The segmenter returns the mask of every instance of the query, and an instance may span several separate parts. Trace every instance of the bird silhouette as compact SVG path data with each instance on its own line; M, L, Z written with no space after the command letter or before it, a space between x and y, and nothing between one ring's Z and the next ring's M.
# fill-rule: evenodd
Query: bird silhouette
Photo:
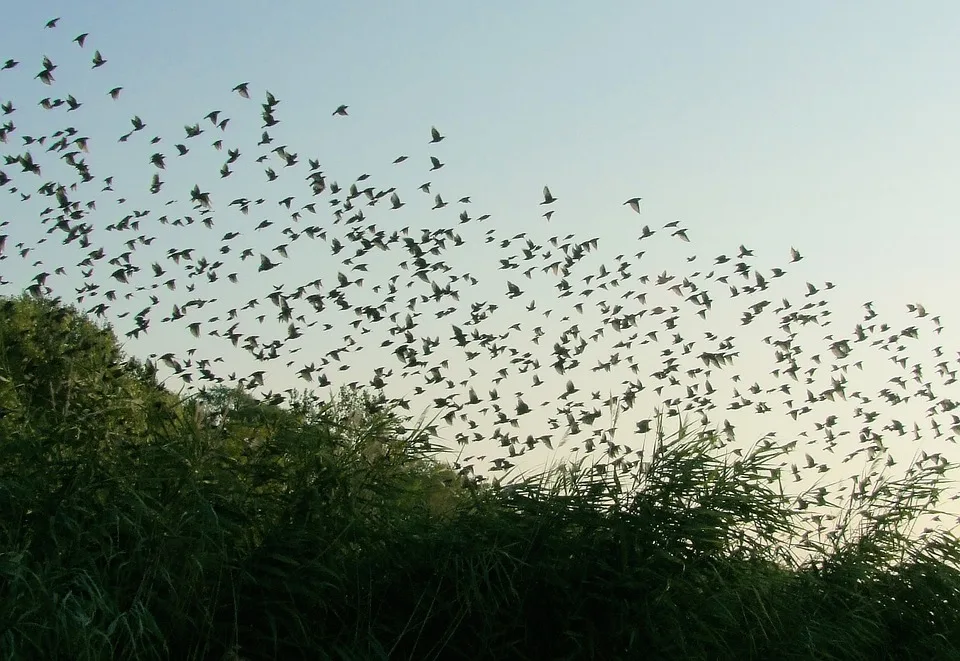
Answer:
M289 143L276 96L267 91L260 107L235 99L249 99L248 82L222 89L216 105L163 123L155 119L165 109L129 108L131 127L112 148L121 156L124 172L113 171L100 157L102 104L118 100L123 87L102 84L114 66L55 94L2 101L0 185L4 201L38 219L38 223L0 224L1 287L46 296L57 294L154 350L158 369L192 386L208 382L241 385L274 400L285 379L324 388L348 384L375 388L397 406L437 410L437 435L500 446L501 456L476 459L506 467L521 454L568 443L597 451L610 462L644 462L603 421L604 411L617 410L626 430L642 436L656 430L654 407L669 417L717 420L724 443L732 444L748 424L763 424L777 414L806 432L784 465L801 484L815 481L842 437L885 464L878 436L905 443L960 434L960 421L949 393L956 383L957 362L942 345L919 357L919 339L942 330L938 316L916 301L908 306L910 321L898 325L870 303L852 328L842 328L829 312L830 282L791 283L784 265L763 265L745 245L713 248L704 274L690 255L669 267L644 268L652 258L695 243L679 220L628 234L605 221L606 203L573 234L550 236L552 225L527 221L493 222L481 191L459 190L456 162L391 156L362 174L341 171ZM59 88L74 69L45 58L36 79ZM205 347L223 345L222 368L193 341L190 353L173 352L175 336L188 333ZM853 385L853 380L876 356L882 384ZM541 204L550 221L557 200L545 185ZM415 185L443 166L451 177ZM66 49L83 70L88 56ZM640 214L640 196L621 203ZM246 198L226 188L240 178ZM244 136L245 121L267 124ZM447 138L433 126L430 146ZM731 334L722 333L719 318L732 320ZM406 218L422 218L422 227L406 225ZM803 258L791 247L789 264ZM94 69L107 62L95 52ZM73 39L83 49L87 33ZM346 104L331 115L347 116Z

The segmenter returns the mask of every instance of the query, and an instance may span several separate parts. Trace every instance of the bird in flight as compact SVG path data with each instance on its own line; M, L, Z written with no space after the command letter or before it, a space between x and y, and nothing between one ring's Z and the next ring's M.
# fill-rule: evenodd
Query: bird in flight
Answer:
M64 245L77 244L85 249L76 267L90 269L96 261L106 257L117 268L104 274L111 287L89 311L102 317L111 303L120 303L126 293L126 300L136 303L141 283L133 284L138 268L134 249L155 239L159 242L178 238L173 230L191 225L213 227L215 221L229 223L226 212L235 208L244 216L258 207L274 209L248 224L241 217L223 235L216 261L210 255L191 255L194 249L172 248L166 254L171 263L154 263L152 273L156 280L151 285L157 295L148 294L155 308L163 288L169 292L194 291L195 281L204 285L218 281L218 271L235 270L222 278L233 283L247 279L243 287L263 286L265 295L271 284L267 276L275 275L271 272L297 257L297 249L306 238L329 242L329 253L336 257L316 262L317 269L332 268L330 287L323 288L319 277L311 283L293 283L288 287L287 276L275 279L281 281L265 299L278 308L278 319L284 323L280 335L269 340L257 334L240 333L242 309L251 310L265 298L252 298L245 307L229 311L229 319L235 322L228 330L212 325L228 321L219 309L202 319L187 317L190 309L216 304L216 299L196 298L199 288L190 301L178 301L171 316L163 319L163 323L180 322L186 326L180 329L196 337L227 338L235 348L242 348L261 361L280 358L281 352L292 354L302 348L285 346L285 340L292 342L305 336L305 329L319 322L328 331L334 328L332 314L341 314L333 308L341 308L350 317L349 323L359 334L378 333L376 322L391 318L392 326L380 326L379 335L371 335L362 345L350 335L343 336L347 346L333 348L322 360L324 365L337 363L337 369L353 376L355 367L347 364L348 356L377 349L377 346L400 359L402 373L394 378L410 381L411 377L425 378L425 383L414 387L418 395L440 395L429 390L455 389L454 368L478 375L466 365L454 365L455 353L440 359L427 356L440 350L462 350L467 362L489 353L495 383L503 383L501 390L516 377L528 384L531 377L539 391L558 386L560 399L570 399L571 409L557 410L560 415L549 421L554 430L563 424L562 417L566 416L571 435L581 435L580 425L592 426L598 409L593 413L585 409L589 395L582 396L584 401L573 401L581 396L570 379L565 390L561 383L550 384L539 366L544 361L544 369L571 376L579 370L610 372L629 369L636 376L622 382L629 387L623 396L623 403L632 403L635 394L644 389L644 382L655 379L660 383L646 385L660 398L673 390L681 394L685 386L690 401L685 411L712 409L720 400L712 401L714 391L710 381L697 382L710 376L711 369L718 370L731 364L737 353L734 346L734 337L722 339L709 332L705 333L709 346L702 346L703 341L677 333L682 324L677 322L685 311L681 306L694 305L700 318L706 319L712 304L720 301L716 288L725 294L726 286L738 302L754 296L746 305L741 324L758 324L768 300L755 300L761 291L775 286L766 280L784 276L784 269L773 268L771 277L741 261L734 269L722 265L733 265L735 252L715 258L716 269L707 275L667 273L651 279L645 274L634 274L627 267L631 265L619 254L616 258L620 269L608 269L606 264L599 264L599 270L577 278L577 263L597 249L597 239L583 240L574 234L550 237L551 248L540 246L523 232L512 237L502 236L499 228L487 229L485 238L477 226L491 216L487 212L473 219L470 191L445 190L443 181L428 182L418 188L434 200L433 206L416 196L410 204L403 203L417 188L396 188L383 181L379 186L373 184L377 177L363 174L341 187L333 173L323 171L318 160L309 159L309 172L286 145L260 154L255 162L264 166L254 166L252 158L246 165L255 168L255 174L265 173L272 189L284 181L287 173L302 167L307 194L325 197L302 200L289 190L261 192L264 197L254 199L238 198L229 204L230 209L219 210L215 219L212 209L212 194L199 172L192 188L175 180L165 185L159 176L175 169L174 163L184 162L205 149L203 135L206 122L223 130L228 121L219 110L186 118L175 127L178 129L178 138L154 137L142 155L138 151L128 161L133 166L144 168L147 190L153 195L172 188L181 192L165 204L177 204L183 209L156 218L147 210L126 209L118 217L124 218L106 227L109 232L139 231L142 221L146 230L148 218L155 230L159 224L167 227L155 236L135 236L132 232L124 250L118 240L116 248L122 252L108 256L104 248L89 252L90 230L93 227L80 221L73 226L72 221L80 220L88 212L113 203L113 186L117 185L116 196L121 196L119 181L115 185L112 176L93 176L81 155L87 152L88 139L92 145L97 141L74 129L56 135L22 135L25 144L44 145L45 140L59 139L52 151L66 150L62 158L77 171L81 181L102 180L105 185L99 198L79 198L83 190L64 180L63 184L49 182L34 193L34 201L39 193L57 200L42 213L44 218L57 219L60 228L68 230ZM805 290L810 302L792 307L786 298L773 316L764 313L782 332L764 339L775 348L775 360L783 365L769 373L781 382L757 383L748 390L754 396L782 391L788 397L792 396L784 376L793 382L807 382L809 389L805 401L796 403L789 399L781 403L793 418L829 405L826 402L843 399L843 373L847 367L847 354L853 350L854 336L859 343L874 332L872 323L866 320L850 339L830 337L833 356L842 363L831 374L815 373L820 357L815 352L807 352L809 363L803 363L792 325L819 324L820 317L826 317L828 310L819 311L826 301L817 301L821 290L834 287L830 282L821 285L810 283ZM454 305L462 294L466 303L468 282L477 285L478 279L470 274L443 276L451 268L442 258L454 246L468 246L460 250L470 250L473 240L466 232L477 231L477 237L495 250L498 245L503 253L489 261L492 268L517 273L506 282L506 290L498 288L501 298L514 299L536 318L548 319L551 326L533 328L533 337L521 337L527 330L519 318L504 318L504 311L494 315L497 304L472 301L467 305ZM447 407L443 418L449 426L456 417L474 429L481 418L474 419L473 414L489 418L504 428L516 425L516 418L532 411L535 402L525 402L520 395L528 396L519 383L515 411L508 405L492 408L493 414L480 407L486 405L471 391L468 406L478 406L469 417L448 407L456 407L453 396L434 397L437 408ZM392 214L392 211L407 206L431 209L431 223L438 223L438 229L426 230L418 241L414 231L407 227L381 228L373 215L386 211L386 215L401 218L408 214ZM387 280L366 271L369 259L362 256L373 251L402 250L404 260L397 265L405 271L409 268L411 277L400 280L397 274ZM41 153L40 147L33 147L33 155L0 151L7 161L0 172L0 190L12 182L18 170L39 175ZM542 300L533 300L533 295L518 277L535 278L537 273L553 273L557 295L549 298L549 307ZM0 234L0 264L17 257L35 259L38 247L19 242L11 235ZM649 244L650 238L659 233L657 240L692 241L677 220L662 226L656 232L646 225L633 234ZM453 337L445 339L425 326L418 329L419 321L451 315L453 321L470 324L472 332L453 326ZM213 149L226 151L227 158L218 163L221 178L235 171L239 174L243 166L239 145L232 149L218 139L212 142ZM641 344L662 355L662 370L643 375L640 362L634 362L634 351ZM615 341L610 354L597 361L595 368L584 361L579 367L577 357L589 346L594 351ZM43 271L33 278L31 291L42 292L49 289L49 282L64 274L64 267L59 265L54 275ZM74 110L82 104L74 96L64 94L63 99L44 99L39 105L46 110L63 106L63 109ZM298 374L327 388L336 377L332 373L329 380L315 365L304 366ZM412 152L408 163L403 166L421 172L429 167L431 171L446 167L436 156L429 159L432 167ZM767 402L749 400L733 389L736 401L728 408L755 408L759 414L770 410ZM321 215L328 202L332 208L331 222L305 227L300 222L307 213ZM99 283L93 282L93 270L81 271L84 286L77 289L78 301L93 294ZM385 296L362 307L351 296L359 296L365 280L368 294L383 289ZM37 79L49 84L62 70L47 58ZM549 207L541 214L549 222L558 207L554 203L557 200L545 185L541 204ZM184 371L191 365L174 361L172 354L157 358L186 380L192 376ZM147 308L136 316L136 324L127 337L135 337L147 331ZM278 101L266 91L267 103L264 104L264 120L269 127L276 124L270 110ZM72 40L84 50L79 52L70 47L70 53L81 56L78 62L88 69L84 34ZM132 131L120 139L123 142L148 126L131 111ZM647 294L668 296L677 305L647 305ZM910 377L904 356L891 365L900 365L906 373L891 381L902 388ZM657 431L657 425L652 419L640 420L635 427L640 434ZM379 367L371 384L380 389L392 372ZM199 362L200 379L215 380L221 378L208 369L209 361ZM249 100L248 82L234 86L231 93L224 88L224 95L231 96L233 92ZM503 447L509 447L512 458L519 438L499 435ZM264 370L249 376L247 386L263 386ZM6 144L5 138L13 132L12 124L0 125L0 148ZM530 450L535 442L550 448L549 434L541 437L528 436ZM430 146L446 139L435 126L430 127ZM639 195L621 203L641 215ZM469 256L472 270L483 268L480 251ZM619 294L615 288L624 286L650 285L649 292L638 289ZM12 114L15 111L10 100L0 102L0 114ZM263 324L261 332L267 330L265 319L274 315L251 315L252 323ZM830 418L815 425L828 436L832 435ZM680 399L669 399L673 415L682 415ZM671 347L661 346L666 330L674 330ZM727 278L743 277L747 283L737 287L728 285ZM949 375L952 378L956 370L948 369L948 363L940 363L940 376ZM591 308L594 307L604 315L592 328ZM895 421L888 428L901 433L910 427ZM258 147L270 144L276 140L265 131ZM0 60L0 70L17 66L16 60ZM922 306L914 304L912 309L919 318L929 315ZM457 215L464 226L463 238L453 228ZM561 298L576 296L568 309L559 307ZM617 249L629 253L629 242L621 236ZM824 465L809 458L806 462L814 473ZM115 197L118 208L131 205L125 197ZM902 330L900 337L915 337L916 328ZM752 251L740 245L739 259L752 255ZM648 312L643 320L653 326L639 330L637 321ZM615 340L603 333L605 326L618 332ZM286 225L282 232L286 238L271 238L271 233ZM314 249L304 250L307 260L321 254ZM401 300L400 291L409 287L412 298ZM880 391L883 396L895 403L893 390ZM682 369L693 382L688 385L680 382ZM791 261L799 261L802 258L795 248L791 248ZM331 114L347 116L347 107L345 104ZM865 411L860 416L869 422L876 413ZM175 267L191 280L185 281L173 273ZM631 452L609 444L609 452ZM406 154L393 159L394 164L408 161ZM733 435L733 424L725 423L724 432ZM120 95L120 87L109 91L114 100ZM266 160L279 157L281 168ZM552 406L557 394L544 396ZM797 464L798 470L804 470L803 454ZM826 377L827 384L817 385L815 379ZM960 418L955 418L956 433L960 434ZM602 402L599 391L592 394L593 400ZM646 251L632 252L639 261ZM724 378L714 370L714 383ZM191 143L189 151L186 145L176 143L180 139ZM725 380L739 382L739 374ZM519 364L516 369L499 361ZM31 195L19 193L25 203ZM491 400L497 400L496 390L491 391ZM880 332L886 334L887 328L876 325ZM502 319L504 328L497 328L496 322ZM554 331L554 320L563 326ZM293 222L279 222L288 215ZM12 186L4 192L18 193ZM69 45L69 35L60 33ZM0 277L0 287L9 283ZM321 315L318 319L300 313ZM876 316L868 306L869 318ZM466 435L458 435L458 440L465 441ZM482 269L473 274L482 278ZM48 33L51 38L57 37L57 32ZM254 246L266 246L259 252ZM275 263L270 255L279 255ZM105 216L112 212L97 211ZM421 292L412 287L425 287ZM71 113L71 118L83 113ZM0 231L6 222L0 221ZM755 286L749 280L756 278Z

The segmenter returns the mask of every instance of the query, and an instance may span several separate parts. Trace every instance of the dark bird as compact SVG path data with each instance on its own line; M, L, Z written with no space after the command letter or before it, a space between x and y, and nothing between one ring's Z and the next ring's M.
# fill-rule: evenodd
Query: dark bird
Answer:
M88 35L88 33L82 33L73 39L74 43L75 42L82 48L84 45L85 40Z
M45 25L46 28L55 28L57 24L61 17L57 17L48 21Z
M437 157L431 156L430 158L432 165L430 171L438 170L444 166L444 163L440 162Z
M877 315L868 304L864 323L848 339L828 337L834 344L811 351L801 351L796 327L809 323L828 325L828 311L821 290L828 290L834 285L827 283L799 289L797 297L806 292L809 298L793 306L783 298L783 308L763 314L770 301L780 298L771 291L782 282L783 269L766 272L735 258L736 253L715 258L715 267L720 270L702 276L664 271L662 276L631 273L629 258L615 257L621 268L609 270L602 262L584 273L580 261L596 257L598 238L586 240L579 233L549 238L549 246L540 246L523 232L503 234L501 226L486 230L486 243L500 254L492 253L491 269L516 270L508 279L496 278L492 289L485 283L493 301L468 300L469 288L479 283L470 273L454 274L453 267L469 263L470 268L483 269L486 246L471 244L472 234L461 239L453 227L457 213L461 222L472 225L489 218L490 213L472 219L470 197L443 188L443 182L425 183L420 190L435 197L433 208L458 207L454 213L431 214L430 229L386 227L388 221L400 217L390 211L406 206L401 198L410 196L416 182L402 188L374 186L375 176L361 175L358 177L321 170L320 160L309 159L309 171L292 178L285 174L296 171L297 155L288 146L260 148L281 141L279 130L272 139L267 132L257 146L258 154L250 153L258 136L251 134L248 147L227 145L229 134L217 134L225 140L193 141L190 156L214 155L205 143L212 141L215 149L227 149L226 159L218 157L208 165L210 173L220 167L221 178L233 172L232 179L262 170L271 182L268 189L282 186L284 192L256 192L256 183L245 192L254 198L239 197L228 205L245 215L237 217L233 208L225 208L215 215L210 208L212 194L202 191L198 182L191 190L187 179L171 171L171 187L159 180L166 173L164 154L172 154L170 168L173 171L186 161L187 147L163 136L170 146L160 146L159 135L149 142L158 146L128 155L129 169L144 172L152 181L149 191L175 189L168 199L144 203L122 188L123 177L114 178L85 161L89 141L91 151L98 140L69 126L54 133L19 134L10 119L22 113L6 98L0 100L0 187L26 200L42 198L40 220L63 232L63 246L80 246L75 274L67 261L52 267L53 255L40 255L45 237L14 237L15 231L2 229L7 222L0 220L0 259L4 264L19 256L42 272L32 282L25 278L26 289L36 295L52 292L52 283L62 275L67 293L76 278L77 302L98 316L112 315L111 321L137 319L127 331L128 338L147 332L149 308L158 305L161 292L192 292L192 300L177 300L173 314L162 321L182 320L193 336L225 339L260 362L285 359L291 372L322 387L330 386L336 375L322 373L334 364L344 379L357 378L356 386L365 382L383 390L393 371L378 367L372 380L349 359L378 346L400 360L395 384L433 401L448 425L458 425L458 419L474 430L475 440L493 430L493 437L513 458L523 453L522 436L511 435L506 426L518 427L517 419L538 407L521 399L530 383L542 390L552 390L540 408L552 408L558 397L568 405L547 420L554 431L562 427L565 416L571 437L581 434L581 427L593 427L600 414L601 391L583 393L573 385L582 372L631 371L634 379L621 382L628 388L611 394L604 407L611 407L616 402L631 408L636 400L637 410L648 407L640 400L640 390L653 391L672 417L716 409L770 411L767 402L754 401L735 390L740 374L720 374L738 355L733 336L723 339L710 332L705 333L709 346L701 345L702 340L677 332L684 323L678 307L660 300L647 305L647 296L657 300L662 294L672 300L674 295L695 306L694 311L702 318L711 310L712 297L721 298L714 288L718 282L729 288L738 301L749 299L741 324L761 325L765 320L780 330L763 341L776 347L776 368L770 373L784 383L759 380L748 391L754 400L781 390L788 398L793 397L786 381L787 377L806 391L806 401L769 401L780 406L796 420L802 413L824 421L811 423L825 433L829 444L846 431L830 430L838 416L820 417L831 401L838 406L849 396L865 406L870 399L857 393L843 392L847 367L861 369L857 347L872 340L881 351L916 337L914 326L892 335L889 325L871 321ZM936 370L913 366L917 383L924 383L914 398L927 398L933 406L927 415L946 416L940 421L931 420L937 436L952 429L960 435L960 416L954 415L952 426L948 411L955 410L955 403L935 395L930 383L937 378L958 380L953 358L940 364ZM205 232L216 224L227 226L213 233L224 238L199 244L206 245L229 265L210 257L190 254L201 249L173 248L166 253L170 263L149 258L144 264L135 253L155 239L158 243L179 238L162 234L175 228ZM638 233L645 247L660 240L675 244L672 238L689 239L677 220L664 226L657 239L648 225L632 234L615 234L614 252L634 254L639 261L645 252L636 247ZM458 381L466 389L471 380L486 379L470 366L486 363L497 387L505 390L512 379L519 379L515 412L512 398L504 397L498 404L496 390L481 402L472 388L465 399L438 390L455 390ZM289 347L309 338L307 329L317 324L329 338L343 336L344 344L316 358L322 365L298 365L291 355L302 347ZM187 350L190 359L175 360L172 353L156 358L183 379L213 380L212 361L191 359L198 347ZM898 388L879 392L891 405L906 402L911 388L906 346L898 347L893 363L905 372L885 375ZM200 298L208 282L222 285L244 279L250 302L241 308L219 309L216 293L209 291ZM38 186L13 181L20 168L39 175L42 164L46 176L52 165L44 157L44 150L75 181L48 181ZM620 455L625 467L643 462L643 454L611 442L612 432L587 439L587 449L606 447L610 458ZM294 268L269 293L270 274L262 274L301 256L315 280L308 283L288 281L302 270ZM188 139L199 135L205 119L223 130L228 120L218 110L204 116L187 117L169 125L185 127ZM521 286L521 274L532 280L534 272L552 273L559 296L542 296ZM383 279L387 272L373 268L376 251L402 252L399 268L407 270L409 275ZM74 110L82 104L65 92L40 100L40 108L55 111ZM453 338L420 327L419 321L453 315L460 326L453 326ZM250 316L254 325L259 322L261 335L239 330L241 310L252 310L262 304L277 309ZM92 237L102 234L97 226L102 220L106 231L117 238L114 252L91 246ZM638 433L658 433L657 419L642 419L637 413L625 427ZM48 85L56 74L58 84L64 73L48 58L43 59L43 74L36 76ZM153 303L137 314L136 309L116 312L110 302L119 306L125 300L138 305L141 294ZM912 427L919 438L918 425L905 419L882 428L904 435ZM240 381L250 389L264 386L264 369ZM540 204L548 207L543 216L549 220L557 206L547 186ZM323 217L329 203L332 221L304 227L302 216ZM551 436L527 435L527 447L533 452L540 441L548 447ZM121 140L136 143L136 133L146 125L136 116L132 128ZM707 380L733 389L732 402L720 402L721 393ZM268 91L264 122L277 123L270 110L278 102ZM887 414L861 409L853 414L870 422ZM601 361L594 361L596 351L609 339L614 347ZM622 202L640 216L642 198L634 196ZM937 320L917 303L907 309L925 320ZM641 360L639 345L660 354L660 360ZM359 289L383 295L367 301L353 300ZM427 151L445 138L434 126ZM102 185L106 195L81 197L82 192ZM348 317L344 336L331 313ZM517 338L527 331L526 319L543 325L531 329L533 337ZM817 460L807 459L810 473L827 468ZM805 472L802 449L793 471L795 475ZM247 82L232 88L242 97L249 98ZM870 429L863 429L861 441L879 440ZM264 212L257 218L247 217L251 208L263 206ZM421 155L413 154L411 168L425 165ZM744 277L739 289L730 286L728 278ZM462 259L451 258L451 246L465 247L459 253ZM282 323L279 334L266 328L274 320ZM555 371L563 377L554 383L543 373ZM466 433L452 433L462 444L471 440ZM260 110L255 103L248 119L257 120ZM723 430L731 438L734 426L725 421ZM642 287L628 292L614 291L618 286ZM430 158L434 170L444 166L435 156ZM602 321L590 314L592 307L602 311ZM753 253L741 245L740 260ZM801 255L791 247L791 261L799 261ZM752 300L760 290L769 291L762 300ZM11 284L4 269L0 287ZM278 157L285 165L277 172L273 160ZM645 386L636 376L658 381ZM97 263L112 265L95 274ZM502 458L496 460L502 469L511 464ZM654 325L642 328L638 322L643 318ZM301 238L319 241L307 248ZM421 217L426 204L414 203ZM279 255L275 263L262 249ZM403 400L407 409L421 403ZM5 150L16 136L17 148ZM195 309L209 305L200 318ZM534 317L522 318L521 306ZM347 105L332 114L346 115ZM84 113L68 115L82 122ZM83 38L74 39L86 53ZM659 366L646 373L645 363ZM440 194L460 202L453 206ZM199 237L183 238L191 246ZM891 420L878 420L877 430ZM406 155L394 159L394 164L407 160ZM484 243L483 232L478 232L478 244ZM110 92L117 100L121 87ZM88 189L79 185L85 181L94 184ZM370 332L369 341L356 341ZM96 209L114 203L115 209ZM41 269L56 268L52 275ZM86 56L81 55L80 66L83 68ZM639 461L626 460L633 453ZM569 295L570 304L560 302ZM233 94L224 87L221 94ZM828 372L827 357L832 354Z
M331 114L334 115L347 116L348 114L347 110L348 106L346 105L341 105Z
M106 60L102 56L98 49L94 54L93 59L92 57L93 68L97 68L105 64Z
M39 78L44 84L51 85L54 80L52 73L53 69L45 67L42 71L35 76L35 78Z

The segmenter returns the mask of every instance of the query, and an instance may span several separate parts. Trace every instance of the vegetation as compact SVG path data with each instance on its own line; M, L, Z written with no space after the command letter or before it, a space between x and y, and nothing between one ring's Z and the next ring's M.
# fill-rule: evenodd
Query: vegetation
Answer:
M0 371L3 399L0 475L0 654L5 658L247 658L419 658L950 659L960 654L960 550L952 537L932 533L918 541L907 533L916 516L928 506L938 474L919 471L902 481L879 484L865 502L871 524L814 540L801 531L770 472L783 450L770 443L740 457L718 457L716 435L708 430L657 430L658 446L627 484L618 473L575 464L504 487L473 483L423 457L425 434L363 393L347 392L326 405L276 407L239 392L210 392L203 401L178 399L120 351L109 330L98 328L73 309L28 296L5 301L0 326ZM809 555L798 559L801 534Z

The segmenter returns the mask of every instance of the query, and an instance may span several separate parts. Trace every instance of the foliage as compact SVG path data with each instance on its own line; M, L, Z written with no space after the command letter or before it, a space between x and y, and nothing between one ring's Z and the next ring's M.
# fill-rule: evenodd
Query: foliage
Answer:
M149 365L125 360L111 334L50 301L27 297L2 303L0 377L5 410L0 441L0 654L5 658L416 658L951 659L960 653L960 551L954 538L943 534L911 539L904 528L932 503L938 471L913 471L905 479L878 484L865 501L866 525L853 529L841 510L836 529L821 537L799 529L774 477L783 449L764 442L742 457L719 456L715 431L682 427L671 436L660 425L649 458L632 473L580 462L509 485L466 488L458 470L423 460L425 429L380 406L375 395L348 390L323 405L306 396L285 408L257 400L241 390L218 389L183 402L151 380ZM802 534L812 553L798 561L791 552Z

